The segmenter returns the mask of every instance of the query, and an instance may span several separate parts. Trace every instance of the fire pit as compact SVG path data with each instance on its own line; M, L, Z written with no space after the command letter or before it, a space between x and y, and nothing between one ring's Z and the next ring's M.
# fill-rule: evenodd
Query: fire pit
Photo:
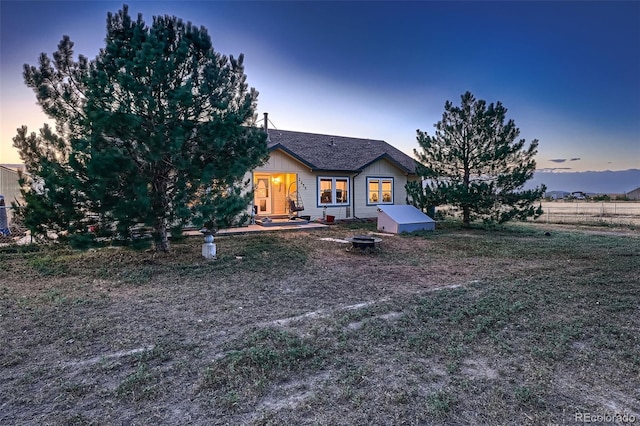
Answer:
M360 251L371 250L375 249L375 244L381 242L383 239L379 238L366 235L358 235L344 239L352 244L352 246L346 250L350 251L354 249L359 249Z

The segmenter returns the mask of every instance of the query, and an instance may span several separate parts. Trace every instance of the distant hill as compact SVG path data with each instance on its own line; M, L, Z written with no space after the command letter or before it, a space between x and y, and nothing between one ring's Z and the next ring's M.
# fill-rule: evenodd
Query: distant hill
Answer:
M626 193L636 188L640 187L640 169L631 169L620 171L598 171L576 172L551 172L539 171L535 172L533 179L527 182L524 189L529 189L537 186L541 184L545 184L548 191L565 191L569 192L580 191L587 193L608 194L619 194Z

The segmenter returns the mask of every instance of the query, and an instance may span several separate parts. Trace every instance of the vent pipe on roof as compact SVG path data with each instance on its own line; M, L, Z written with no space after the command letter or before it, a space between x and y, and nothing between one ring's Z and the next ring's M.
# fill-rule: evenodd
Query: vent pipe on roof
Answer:
M267 135L267 142L269 143L271 142L268 130L268 112L265 112L264 115L264 130Z
M333 137L331 137L330 142L330 146L335 146L335 142Z

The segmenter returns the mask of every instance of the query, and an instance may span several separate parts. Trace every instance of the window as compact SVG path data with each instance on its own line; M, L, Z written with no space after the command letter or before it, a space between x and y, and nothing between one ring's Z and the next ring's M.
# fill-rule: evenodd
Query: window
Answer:
M320 177L318 180L318 205L329 205L333 206L340 205L349 205L349 177Z
M384 204L393 204L394 197L393 196L393 178L367 178L367 205Z
M333 204L333 180L324 178L325 179L320 179L320 204Z

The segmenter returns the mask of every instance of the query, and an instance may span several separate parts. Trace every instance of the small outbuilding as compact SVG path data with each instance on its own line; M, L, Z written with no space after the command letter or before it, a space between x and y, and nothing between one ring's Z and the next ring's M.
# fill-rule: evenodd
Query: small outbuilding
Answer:
M626 197L630 200L636 201L640 200L640 187L626 193Z
M377 230L390 233L406 233L423 230L431 231L435 230L435 221L415 207L410 205L378 205Z

